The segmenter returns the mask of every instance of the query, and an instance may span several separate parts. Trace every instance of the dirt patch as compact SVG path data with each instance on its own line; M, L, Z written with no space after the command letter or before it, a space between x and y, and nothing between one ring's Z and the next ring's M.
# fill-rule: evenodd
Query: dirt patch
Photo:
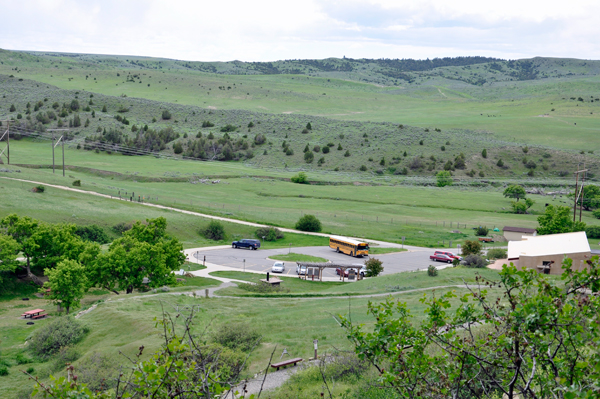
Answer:
M207 108L210 109L215 110L218 108L215 106L208 106Z

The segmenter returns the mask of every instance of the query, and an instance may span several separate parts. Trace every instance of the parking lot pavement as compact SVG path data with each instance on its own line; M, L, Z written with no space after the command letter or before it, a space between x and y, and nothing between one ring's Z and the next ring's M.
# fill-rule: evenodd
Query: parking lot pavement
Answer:
M256 250L225 248L221 247L217 249L205 250L198 249L198 253L191 250L186 251L190 256L191 261L202 262L206 255L206 262L238 269L263 273L270 272L274 261L266 258L276 255L285 254L290 252L321 257L334 262L349 264L362 264L368 258L356 258L336 252L328 247L308 247L286 248L266 250ZM435 250L427 248L412 248L410 251L370 256L379 259L383 262L384 274L390 274L421 269L425 269L431 264L440 265L436 262L430 261L429 257ZM286 269L282 275L296 276L296 262L285 262ZM335 277L335 270L326 270L323 277Z

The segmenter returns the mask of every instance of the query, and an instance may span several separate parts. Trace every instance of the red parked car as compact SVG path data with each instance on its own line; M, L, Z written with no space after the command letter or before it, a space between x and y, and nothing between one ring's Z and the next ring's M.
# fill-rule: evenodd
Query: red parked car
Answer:
M446 255L454 259L462 260L463 258L451 252L441 251L436 251L435 253L436 255L441 254Z
M450 263L452 263L454 259L447 255L439 253L440 254L436 253L436 254L430 256L430 259L436 261Z

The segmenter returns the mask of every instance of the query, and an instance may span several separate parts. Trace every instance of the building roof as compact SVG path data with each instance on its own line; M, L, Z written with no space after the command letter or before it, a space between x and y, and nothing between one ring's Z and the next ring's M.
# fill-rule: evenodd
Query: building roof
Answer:
M566 255L574 253L590 253L590 248L585 231L569 233L548 235L523 237L523 241L511 241L508 245L508 259L516 259L522 256Z
M503 231L517 232L523 233L527 233L532 234L536 232L536 229L527 228L517 227L505 226L503 229Z

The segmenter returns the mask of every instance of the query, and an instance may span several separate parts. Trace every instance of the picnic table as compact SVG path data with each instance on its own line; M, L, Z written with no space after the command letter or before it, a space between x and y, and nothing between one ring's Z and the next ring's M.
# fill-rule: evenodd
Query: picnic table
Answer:
M21 316L22 316L25 318L37 319L40 318L47 316L47 314L42 312L46 311L43 309L35 309L23 313Z

